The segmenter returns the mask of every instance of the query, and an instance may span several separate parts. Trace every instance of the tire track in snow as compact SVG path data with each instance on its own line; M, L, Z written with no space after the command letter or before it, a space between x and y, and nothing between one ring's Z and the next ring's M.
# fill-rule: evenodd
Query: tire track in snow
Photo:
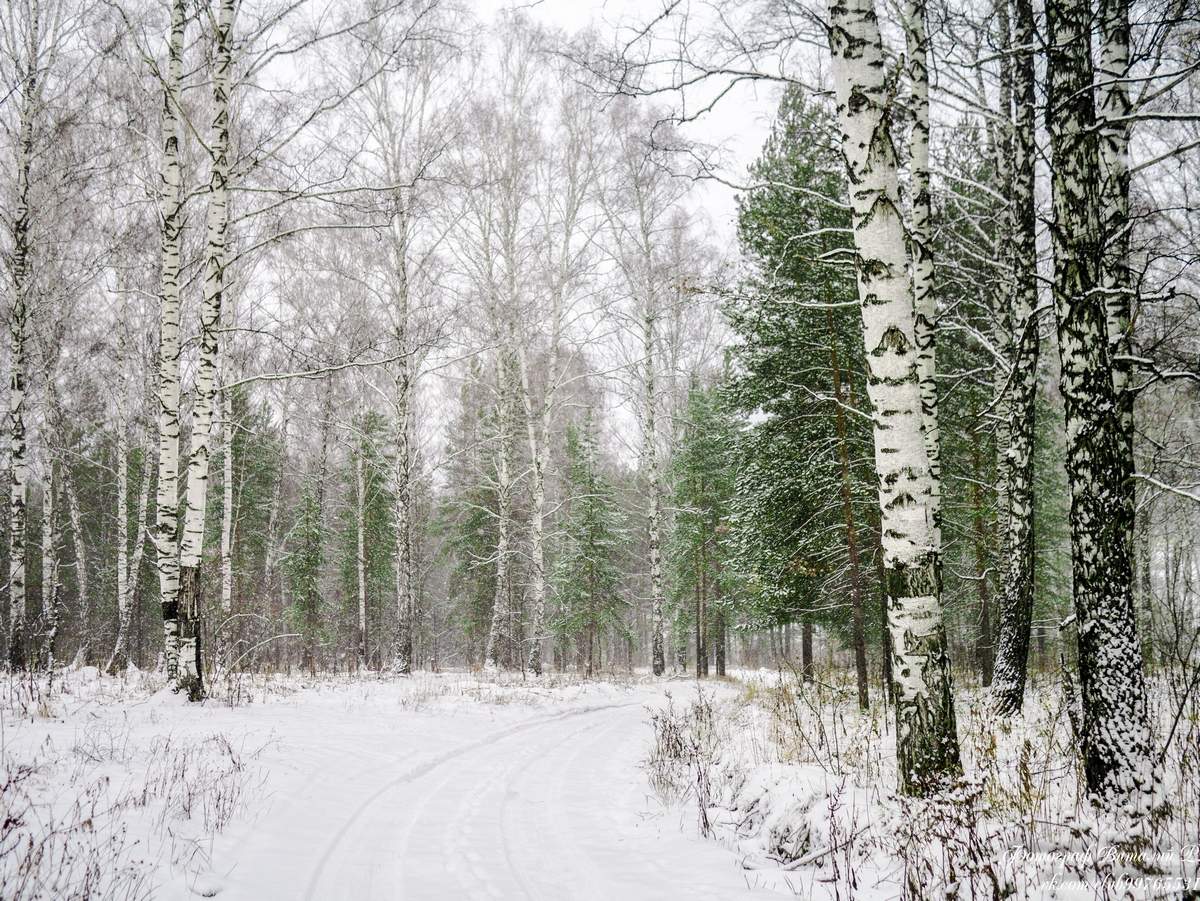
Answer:
M639 705L637 701L590 706L532 719L498 731L434 757L401 773L381 786L365 798L334 834L327 844L310 877L308 886L303 896L306 901L317 901L322 897L318 892L327 867L336 854L348 833L367 811L383 796L394 789L411 782L462 756L512 736L561 720L603 711Z
M506 791L502 798L498 816L500 835L505 861L527 899L538 897L529 881L524 875L524 870L514 858L513 851L509 838L511 831L505 827L511 799L510 791ZM513 773L514 781L523 778L534 764L545 764L547 757L557 752L560 748L584 734L604 726L612 728L611 724L606 724L602 721L591 723L564 736L526 762ZM547 805L543 804L543 812ZM533 833L543 835L547 833Z

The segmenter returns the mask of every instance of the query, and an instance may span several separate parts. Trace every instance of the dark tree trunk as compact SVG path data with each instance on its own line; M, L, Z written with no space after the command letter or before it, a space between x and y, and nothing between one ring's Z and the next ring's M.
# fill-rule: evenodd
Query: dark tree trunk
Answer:
M833 325L832 311L826 309L826 317L833 385L834 407L840 475L840 492L846 535L852 607L852 631L859 707L863 710L869 709L868 672L866 656L865 616L864 591L856 526L853 508L852 485L846 424L843 403L849 403L848 392L843 391L842 375ZM848 396L843 401L844 392Z
M804 682L812 682L815 675L813 648L813 627L810 619L806 616L802 622L801 651L801 674Z
M1033 496L1035 415L1039 337L1037 314L1038 290L1034 169L1036 160L1035 127L1034 17L1031 0L1015 0L1015 58L1013 73L1016 116L1013 145L1012 218L1013 284L1011 318L1014 331L1007 428L1008 446L1001 461L1001 481L1006 485L1003 510L1005 566L1000 603L1000 624L992 694L997 711L1003 715L1014 714L1022 708L1026 677L1034 592L1035 541Z
M1115 400L1101 274L1103 255L1099 191L1100 179L1090 40L1092 18L1090 4L1081 0L1062 0L1048 5L1048 121L1053 159L1053 244L1055 252L1054 293L1061 361L1060 386L1064 401L1068 441L1066 467L1071 490L1072 568L1082 710L1081 750L1089 795L1109 809L1125 806L1144 811L1151 802L1157 777L1142 662L1133 605L1130 536L1133 511L1126 482L1130 469L1123 417Z
M982 493L980 485L980 457L977 443L972 448L976 477L972 483L974 549L976 560L980 614L979 632L976 645L976 655L983 687L991 686L993 675L994 649L992 640L990 568L987 547L988 530L985 522Z

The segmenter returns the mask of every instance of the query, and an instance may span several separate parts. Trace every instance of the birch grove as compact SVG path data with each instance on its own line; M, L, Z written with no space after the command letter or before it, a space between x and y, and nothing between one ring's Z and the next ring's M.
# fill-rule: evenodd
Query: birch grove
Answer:
M566 680L625 680L648 695L696 682L696 724L735 696L803 730L777 763L833 766L835 733L874 762L845 783L887 797L901 844L954 811L988 855L1020 826L1029 846L1110 834L1117 850L1160 850L1169 821L1179 842L1200 683L1197 324L1200 146L1194 4L1165 0L759 3L627 5L585 28L555 3L496 9L470 1L14 0L0 14L0 200L8 502L0 560L5 668L21 692L87 678L237 705L256 679L340 677L416 692L433 671L551 694ZM679 709L653 712L662 774L694 751L679 797L703 803L701 831L721 832L721 791L703 768L753 740L751 725L668 739ZM862 849L853 830L791 848L810 868ZM931 870L902 861L912 897L933 897ZM1061 799L1078 801L1079 833L1064 839ZM1014 898L1029 888L1000 867L996 878ZM1033 784L1054 777L1042 810Z

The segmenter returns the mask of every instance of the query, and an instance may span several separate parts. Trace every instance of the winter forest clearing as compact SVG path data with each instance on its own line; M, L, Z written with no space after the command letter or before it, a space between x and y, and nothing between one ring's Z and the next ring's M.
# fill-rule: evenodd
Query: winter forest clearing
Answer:
M7 384L0 725L0 899L282 898L1200 898L1200 137L1200 7L1190 0L683 0L505 3L493 0L6 0L0 12L0 233Z

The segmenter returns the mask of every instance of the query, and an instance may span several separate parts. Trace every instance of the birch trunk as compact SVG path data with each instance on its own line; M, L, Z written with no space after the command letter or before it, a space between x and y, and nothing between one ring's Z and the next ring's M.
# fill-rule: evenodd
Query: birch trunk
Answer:
M1013 267L1010 314L1013 332L1006 429L1007 446L1000 462L1006 509L1003 519L1005 564L992 692L995 708L1001 715L1010 715L1022 709L1032 618L1035 567L1033 494L1035 417L1039 348L1035 176L1036 155L1035 128L1034 14L1031 0L1015 0L1013 81L1015 105L1011 191L1012 253Z
M999 62L999 115L988 127L988 142L1000 193L1005 197L993 238L994 261L1008 269L1004 276L997 279L990 293L993 304L992 338L998 357L994 378L994 407L996 458L996 531L1002 556L1008 556L1010 469L1008 458L1012 442L1011 431L1014 387L1012 383L1015 347L1013 339L1014 294L1019 288L1018 262L1013 247L1017 223L1014 179L1027 175L1031 180L1034 172L1014 172L1014 131L1012 122L1014 67L1010 53L1003 53ZM997 45L1011 51L1013 44L1009 0L994 0L993 10L997 28ZM977 82L979 95L987 97L981 70Z
M26 349L28 335L29 297L31 278L31 253L30 242L33 213L31 206L31 177L34 154L34 120L41 83L38 64L41 16L35 2L31 8L29 36L19 98L20 106L16 152L16 189L10 229L12 296L9 318L10 336L10 383L8 415L10 439L9 544L9 586L10 604L8 660L12 670L24 669L27 664L26 626L26 539L29 460L26 439L25 407L28 363Z
M223 452L222 493L221 568L221 601L222 611L227 615L232 613L233 599L234 490L233 486L234 472L233 462L234 442L233 406L230 392L222 391L222 436Z
M502 638L502 624L507 621L509 601L509 536L511 512L511 467L512 449L509 373L510 365L508 349L501 347L496 354L497 424L497 450L495 454L497 510L496 581L492 616L485 651L484 670L491 672L499 670L499 651Z
M907 277L904 227L899 208L897 166L887 121L888 98L879 29L872 0L834 0L830 3L833 74L852 204L857 272L873 419L876 469L878 473L889 631L892 643L899 782L905 794L926 793L961 772L950 672L941 610L939 549L933 506L933 480L925 444L913 301Z
M1153 803L1157 779L1142 660L1134 612L1129 532L1124 526L1129 511L1122 418L1115 404L1103 277L1104 258L1099 143L1096 128L1090 43L1091 9L1084 0L1065 0L1048 6L1048 123L1053 161L1053 244L1055 253L1054 294L1061 362L1060 386L1066 415L1068 481L1071 489L1072 568L1082 710L1080 742L1088 793L1103 808L1143 814Z
M212 70L213 110L210 144L212 154L206 229L204 294L200 322L200 354L195 386L182 537L180 544L180 622L179 667L175 684L177 691L186 691L190 700L202 700L204 693L202 654L203 587L201 567L203 556L208 484L217 384L221 314L225 276L227 231L229 219L228 194L230 136L229 123L229 95L232 60L232 36L234 0L221 0L215 32L215 57Z
M552 408L558 364L558 332L556 316L546 383L542 399L536 414L533 408L526 352L523 345L519 353L519 363L531 461L530 558L529 586L532 608L530 647L528 662L530 670L538 677L542 674L541 650L545 617L546 583L544 536L545 498L545 482Z
M401 230L395 249L395 261L399 282L394 298L396 340L398 357L394 390L394 400L396 411L396 456L394 477L395 529L395 583L397 603L397 646L395 668L400 674L410 674L412 670L414 610L411 516L412 487L411 406L412 383L409 341L410 310L407 271L407 221L402 215L392 228Z
M852 478L844 407L844 396L849 393L843 390L842 369L836 343L832 310L826 310L826 322L829 339L830 360L833 382L835 425L840 483L839 490L846 536L851 596L852 626L858 701L861 710L869 709L869 697L865 626L865 594L861 569L859 542L853 507Z
M1132 305L1135 289L1129 257L1131 244L1129 151L1131 126L1127 119L1133 111L1127 80L1130 63L1130 0L1100 0L1101 44L1098 101L1099 147L1101 181L1101 223L1104 252L1101 264L1110 363L1121 436L1121 468L1126 496L1121 508L1120 525L1126 530L1128 544L1132 547L1136 504L1134 474L1134 395L1131 384L1132 368Z
M115 648L106 666L106 671L115 674L124 669L127 662L124 658L124 650L128 615L128 447L124 417L119 415L116 439L116 468L117 504L116 540L117 546L116 597L118 613L118 632Z
M127 549L127 526L118 525L118 586L117 590L118 628L114 650L106 666L106 671L114 675L125 671L129 664L129 636L132 608L136 596L146 540L147 528L146 516L148 507L151 471L148 461L143 464L143 476L136 509L136 525L132 556L130 560ZM127 513L127 501L122 498L127 494L127 475L125 471L126 464L118 463L118 515L120 522L124 524ZM119 446L118 451L119 462L123 454Z
M92 637L92 604L87 557L87 544L83 539L83 519L79 514L79 502L75 495L75 487L68 472L62 475L62 487L67 503L67 517L71 524L71 543L75 553L75 581L79 590L79 648L75 653L76 663L87 663Z
M162 134L163 148L160 173L160 219L161 237L160 310L158 361L158 466L155 541L161 607L164 625L164 662L168 679L173 685L179 677L179 645L181 622L178 600L179 590L179 484L180 327L181 301L180 270L183 217L182 179L180 157L180 115L183 47L186 27L185 0L173 0L162 113Z
M54 650L59 625L58 584L57 528L55 514L55 504L57 485L55 462L51 461L43 485L42 518L42 605L44 656L47 672L53 672L55 664Z
M361 449L355 460L356 535L356 570L358 614L358 660L360 669L366 670L368 663L368 656L365 532L366 503L365 498L366 487L363 460L363 454Z
M925 0L908 0L905 9L905 27L907 51L907 74L910 90L913 121L909 138L911 192L912 196L909 241L911 263L917 374L919 380L922 429L930 476L928 506L932 524L934 546L940 548L941 491L940 439L936 377L936 308L935 304L929 146L929 90Z
M647 288L646 309L643 321L644 388L643 435L643 458L646 466L648 486L648 510L647 514L651 594L651 647L652 669L655 676L662 676L665 670L664 641L664 583L661 555L662 506L658 456L658 435L656 411L657 400L656 385L655 343L656 308L652 283ZM684 660L685 652L680 652L679 659ZM651 277L647 271L647 282Z

